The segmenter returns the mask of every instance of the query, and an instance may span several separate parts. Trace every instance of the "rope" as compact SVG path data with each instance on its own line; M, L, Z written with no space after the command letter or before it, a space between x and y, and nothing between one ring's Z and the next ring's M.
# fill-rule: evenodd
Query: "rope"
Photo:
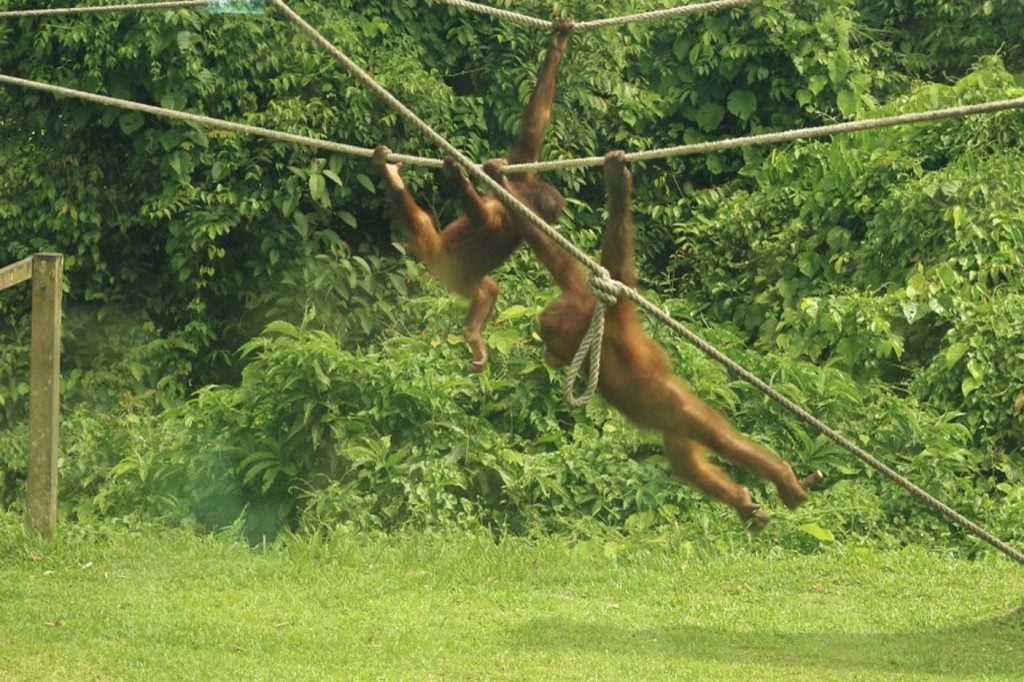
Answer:
M708 12L737 7L754 3L758 0L712 0L714 1L603 19L591 20L572 23L575 31L646 21L669 18L703 12ZM553 22L502 9L465 0L437 0L442 3L502 18L514 22L538 28L553 28Z
M502 18L514 23L518 23L540 28L552 28L552 22L547 20L540 19L519 13L473 2L466 0L438 0L442 3Z
M800 139L819 138L842 133L850 133L888 127L941 120L1024 108L1024 97L1019 97L970 105L964 105L929 111L919 112L812 127L663 148L626 154L627 162L645 161L676 156L703 154L760 145L788 142ZM604 164L602 155L575 159L559 160L521 164L511 164L504 169L507 173L536 172L598 166Z
M631 15L602 19L592 20L576 23L574 29L581 30L603 27L682 16L702 12L709 12L738 7L754 3L759 0L715 0L709 2L651 11Z
M730 369L784 407L802 421L826 436L873 468L892 480L946 518L957 523L1024 566L1024 554L1010 546L940 501L871 455L722 353L643 297L634 289L616 281L619 292L677 332L709 356ZM511 194L389 92L295 12L282 0L270 0L287 18L320 45L352 75L391 106L460 163L469 174L490 188L505 205L519 216L533 223L595 275L597 282L601 280L602 267L583 252Z
M747 147L793 141L800 139L817 138L838 134L1024 108L1024 97L930 111L807 128L629 153L625 157L630 162L653 160L673 156L694 155ZM318 139L160 107L0 74L0 82L110 106L188 122L203 126L224 129L372 159L373 149ZM503 169L507 174L548 171L601 166L604 157L596 156L521 164L510 164ZM434 168L443 168L443 161L434 158L393 153L387 160Z
M598 301L589 326L577 349L566 373L563 388L563 400L572 407L582 407L589 403L597 389L600 376L600 361L606 309L606 303ZM583 392L578 396L574 396L575 384L585 360L589 360L587 383Z
M238 123L201 115L106 96L35 81L18 78L0 73L0 83L17 86L119 108L182 121L208 127L233 131L325 150L368 158L372 158L374 150L367 148L333 142L256 126ZM392 154L387 160L394 162L408 162L412 164L441 168L443 164L440 160L436 159L398 154Z
M777 402L792 414L900 486L909 493L933 508L938 513L968 530L1019 563L1024 564L1024 554L1012 547L939 500L864 450L837 431L782 394L671 317L644 299L634 289L626 288L624 294L689 341L707 355L728 368L773 400Z
M55 8L30 10L13 10L0 12L0 19L52 16L62 16L82 14L92 14L109 13L126 11L161 10L172 10L214 4L219 0L174 0L161 2L108 5L104 6Z
M590 324L568 368L563 387L563 398L570 406L581 407L589 403L598 388L605 315L608 307L616 304L624 286L613 280L605 268L601 267L599 272L589 278L590 288L597 302ZM576 380L579 375L583 362L589 359L587 386L579 396L574 395Z
M598 266L586 254L556 231L482 170L478 165L431 127L416 114L387 90L294 11L282 0L268 0L291 21L336 60L354 77L393 108L454 159L474 178L485 185L513 211L520 217L534 223L550 233L557 243L596 274Z

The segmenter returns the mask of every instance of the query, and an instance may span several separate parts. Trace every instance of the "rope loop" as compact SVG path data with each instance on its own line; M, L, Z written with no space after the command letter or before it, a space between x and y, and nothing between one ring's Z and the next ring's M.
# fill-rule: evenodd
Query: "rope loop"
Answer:
M620 282L612 278L607 269L597 263L592 271L588 280L589 287L596 300L595 308L588 328L570 364L563 388L563 397L566 403L573 407L581 407L589 403L597 389L600 376L601 353L604 331L605 315L608 307L616 304L621 296L628 296L628 288ZM584 361L588 361L587 385L579 397L574 394L575 386Z
M582 407L589 403L597 389L600 375L600 359L604 328L606 305L602 300L598 300L589 326L570 364L563 387L563 398L567 404L573 407ZM584 360L589 360L587 383L582 393L578 396L574 395L576 381L580 374Z

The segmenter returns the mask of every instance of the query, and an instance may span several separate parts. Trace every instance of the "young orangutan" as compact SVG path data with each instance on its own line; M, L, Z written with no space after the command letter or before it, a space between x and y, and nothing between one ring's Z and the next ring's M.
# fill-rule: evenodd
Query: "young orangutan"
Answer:
M391 150L381 145L375 151L373 162L381 174L395 211L401 234L407 248L447 289L470 301L462 331L473 356L470 372L483 371L488 359L487 349L481 330L494 313L499 284L488 274L507 260L522 240L503 204L491 195L480 196L454 160L445 159L445 171L458 193L464 213L440 231L434 217L417 205L400 175L401 164L388 164L386 160ZM537 83L522 115L518 137L507 158L514 164L538 161L545 133L550 121L559 65L567 49L571 35L571 22L558 20L555 24L545 59L539 71ZM540 180L535 172L514 176L510 183L527 204L548 222L556 222L565 201L554 188Z
M633 301L623 297L606 310L599 389L607 401L638 427L662 432L665 451L674 473L702 492L733 507L752 530L762 529L771 517L752 500L747 489L731 480L724 471L707 460L705 451L712 450L730 462L773 482L786 506L794 509L809 499L805 489L823 478L819 471L799 482L789 464L740 434L723 415L706 405L672 372L666 352L643 332ZM515 224L562 291L562 295L548 304L540 315L541 336L546 346L545 361L556 369L570 363L587 330L596 302L580 263L530 222L520 220ZM622 151L607 153L604 165L609 214L603 239L601 263L614 278L631 287L636 286L631 201L631 176ZM507 181L502 170L507 161L495 159L484 166L489 175L516 195L516 185Z

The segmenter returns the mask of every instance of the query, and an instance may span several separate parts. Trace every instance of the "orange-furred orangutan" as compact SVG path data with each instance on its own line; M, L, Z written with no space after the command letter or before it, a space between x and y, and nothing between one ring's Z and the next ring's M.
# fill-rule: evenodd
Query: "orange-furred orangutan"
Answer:
M770 521L770 516L752 500L748 491L705 457L709 449L730 462L774 483L786 507L796 508L809 498L805 489L823 478L820 471L798 481L790 464L740 434L722 414L705 404L672 372L668 356L641 328L634 302L623 297L607 309L601 355L599 390L607 401L638 427L660 432L673 473L707 495L731 506L751 529L758 530ZM597 302L588 287L587 274L578 262L532 223L517 219L516 226L563 293L547 305L540 315L541 336L546 346L546 362L556 368L569 364L586 332ZM632 178L622 151L615 151L605 156L604 172L608 198L608 217L602 243L601 263L614 278L631 287L636 287L631 198ZM494 160L484 166L488 174L517 196L517 187L503 175L504 160Z
M378 168L393 205L402 238L408 251L451 291L470 301L462 332L472 354L471 372L483 371L488 359L487 347L482 335L483 328L494 312L499 286L489 273L506 261L521 242L521 238L503 204L491 195L481 196L453 159L445 159L445 171L457 191L464 213L440 231L432 215L417 205L400 175L401 164L386 163L391 150L380 145L375 151L373 163ZM545 59L539 71L537 84L523 112L517 139L509 153L509 160L514 163L526 163L538 160L544 136L550 122L559 66L568 46L571 35L571 22L556 20ZM557 222L565 201L554 188L540 180L535 172L514 176L510 182L525 202L548 222Z

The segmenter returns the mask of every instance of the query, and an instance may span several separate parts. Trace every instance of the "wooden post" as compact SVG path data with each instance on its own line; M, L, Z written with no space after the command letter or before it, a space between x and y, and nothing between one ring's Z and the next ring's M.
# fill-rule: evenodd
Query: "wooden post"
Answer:
M63 256L59 254L37 254L32 257L32 293L29 424L30 443L27 484L27 523L47 538L54 538L56 531L57 469L59 437L60 353L62 318L62 282Z

